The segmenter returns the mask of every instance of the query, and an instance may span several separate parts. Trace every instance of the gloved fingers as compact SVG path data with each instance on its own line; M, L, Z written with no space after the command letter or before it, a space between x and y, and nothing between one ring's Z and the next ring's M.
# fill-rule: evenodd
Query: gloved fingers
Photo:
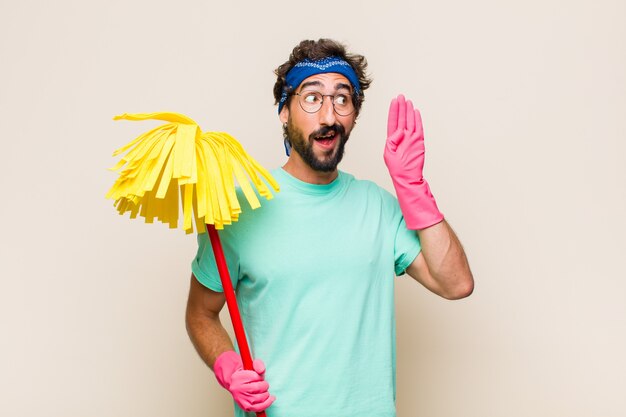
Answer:
M410 136L409 140L408 140L411 146L416 146L421 149L425 148L424 147L424 139L423 128L421 120L421 116L418 110L414 110L414 114L413 118L415 119L415 129Z
M399 106L397 98L393 98L391 102L389 108L388 116L387 131L387 136L390 136L396 131L398 123L398 106Z
M408 100L406 103L406 132L410 135L412 135L415 130L415 112L412 101Z
M247 395L254 396L267 393L269 389L269 383L265 381L260 381L256 382L252 382L246 383L241 386L241 390L242 394Z
M386 146L386 150L391 152L394 153L397 151L398 146L404 137L405 133L403 130L396 130L394 133L387 137Z
M251 411L248 409L252 407L258 406L267 402L272 396L266 390L265 392L253 395L247 394L249 395L240 395L235 401L243 408L247 411Z
M234 385L247 384L255 382L263 381L263 377L254 371L248 370L240 370L232 374L230 383L231 387Z
M423 125L422 121L421 114L418 109L415 109L415 134L416 132L419 138L420 136L423 140L424 134L423 129Z
M260 412L266 409L274 402L276 398L268 395L268 397L263 400L259 402L255 401L242 400L237 402L240 407L245 411L250 412Z
M260 359L256 359L254 360L253 361L253 367L254 371L258 373L259 375L263 376L266 370L265 366L262 360Z
M240 407L246 411L261 411L268 407L273 401L269 393L269 384L265 381L258 382L250 382L248 383L244 382L235 386L231 386L231 393L234 399Z
M390 111L388 123L388 133L386 145L387 150L395 153L398 147L406 135L406 130L407 114L406 116L407 108L407 104L404 96L401 93L396 99L392 100L392 103L390 107ZM394 125L396 129L392 129ZM396 105L397 107L397 113L396 110Z
M400 94L397 98L398 102L398 121L397 125L396 130L404 130L406 127L406 101L404 95Z

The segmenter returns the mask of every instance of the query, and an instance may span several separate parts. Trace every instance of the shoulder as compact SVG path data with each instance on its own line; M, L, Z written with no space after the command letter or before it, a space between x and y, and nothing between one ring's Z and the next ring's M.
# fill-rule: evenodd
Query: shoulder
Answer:
M378 198L390 204L397 202L396 198L388 191L371 180L363 179L358 179L351 174L343 172L341 172L342 176L344 177L349 189L367 194L371 198Z

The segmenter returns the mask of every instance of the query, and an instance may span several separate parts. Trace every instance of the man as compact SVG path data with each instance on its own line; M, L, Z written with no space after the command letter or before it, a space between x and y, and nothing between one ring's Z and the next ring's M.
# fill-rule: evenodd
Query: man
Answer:
M308 417L395 416L395 324L393 298L393 276L407 273L431 291L450 300L466 297L473 291L473 280L462 246L438 209L422 173L424 161L423 133L419 112L401 95L392 101L388 117L388 135L384 155L399 200L371 182L359 180L337 169L370 82L365 72L367 64L363 56L348 54L342 44L326 39L301 42L293 51L289 60L278 68L274 92L289 158L283 167L272 172L282 190L259 210L244 210L238 222L221 231L222 240L252 352L257 359L253 371L242 370L241 359L218 318L225 301L206 233L198 236L199 250L194 260L187 314L187 330L202 359L214 370L219 383L233 395L237 417L266 409L268 417Z

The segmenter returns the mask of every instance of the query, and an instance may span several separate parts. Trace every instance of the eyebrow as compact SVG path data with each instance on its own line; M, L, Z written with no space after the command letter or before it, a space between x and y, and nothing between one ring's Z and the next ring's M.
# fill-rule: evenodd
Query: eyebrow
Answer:
M304 90L305 88L313 86L318 87L323 87L324 85L323 83L317 80L312 80L314 81L310 81L302 83L300 87L300 91ZM335 86L335 91L343 89L348 89L351 93L351 87L349 84L343 83L337 83Z
M323 86L323 84L319 81L309 81L301 84L301 90L311 86Z
M335 85L335 90L346 89L350 91L351 92L352 90L351 85L343 83L339 83Z

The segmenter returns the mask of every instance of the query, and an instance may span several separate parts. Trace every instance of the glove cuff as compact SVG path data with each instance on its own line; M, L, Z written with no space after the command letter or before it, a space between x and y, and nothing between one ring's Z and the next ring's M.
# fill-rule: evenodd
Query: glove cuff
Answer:
M231 378L234 372L243 368L243 364L240 355L233 351L226 351L219 355L215 361L213 368L216 379L221 386L228 390L230 386Z
M431 226L440 222L444 219L444 215L439 211L434 197L431 192L427 182L424 180L418 185L414 185L409 188L401 186L394 181L394 185L400 206L402 212L408 229L413 230L421 230Z

